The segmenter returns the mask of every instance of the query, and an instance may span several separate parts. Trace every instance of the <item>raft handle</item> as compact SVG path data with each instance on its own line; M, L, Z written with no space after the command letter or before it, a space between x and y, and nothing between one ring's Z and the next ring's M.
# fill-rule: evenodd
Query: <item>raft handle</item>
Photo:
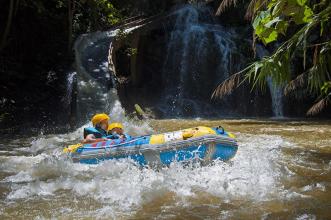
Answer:
M218 126L217 128L216 126L216 130L217 130L221 129L221 133L224 134L225 132L224 128L222 126Z

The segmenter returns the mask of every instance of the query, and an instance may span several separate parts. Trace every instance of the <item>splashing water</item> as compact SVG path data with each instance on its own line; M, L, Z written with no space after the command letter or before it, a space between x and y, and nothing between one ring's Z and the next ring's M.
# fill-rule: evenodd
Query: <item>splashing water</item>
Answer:
M76 132L66 136L43 138L33 141L30 150L33 154L43 148L43 152L35 156L26 156L18 158L2 158L2 166L3 170L17 173L3 179L2 183L11 183L11 188L6 197L7 201L32 198L54 197L63 190L77 197L88 197L103 204L103 208L110 207L116 212L122 213L135 210L142 205L151 201L155 198L173 192L179 200L194 196L198 193L202 192L226 199L236 199L243 198L251 200L271 199L276 190L277 182L280 172L276 165L276 160L279 155L279 145L285 143L281 138L269 136L242 136L247 142L242 145L242 149L230 164L217 161L213 165L205 167L194 165L185 168L180 164L174 164L161 170L141 169L133 164L130 160L109 161L96 165L89 165L73 164L59 154L60 150L57 146L62 144L64 140L69 141L78 137ZM271 146L266 149L262 147L267 143ZM259 142L258 146L254 145L252 141ZM269 151L276 152L270 156ZM255 155L259 153L259 159Z
M290 204L307 199L312 192L321 192L329 190L328 183L322 181L315 183L307 179L298 181L295 188L292 182L289 187L287 182L296 181L300 173L297 169L304 163L308 173L311 168L322 175L330 175L331 165L324 164L322 168L318 163L307 160L308 154L286 154L288 150L299 150L303 146L297 146L283 137L284 133L292 129L290 124L288 128L270 124L267 130L268 124L238 122L187 121L175 120L165 121L151 121L153 127L164 127L168 130L174 130L180 127L188 127L200 124L211 126L222 123L233 123L239 143L239 149L237 155L229 162L216 161L208 166L201 166L195 163L184 165L180 163L175 163L157 170L137 167L130 159L106 161L97 165L74 164L61 153L63 146L80 140L81 130L63 135L50 135L38 137L24 141L24 147L17 147L10 151L1 151L0 158L0 166L2 178L0 188L2 193L1 212L6 216L16 216L12 210L18 208L26 218L44 217L48 218L70 216L74 218L86 217L101 218L128 218L152 215L156 218L161 213L169 217L175 212L189 209L196 206L210 206L209 211L216 217L237 216L242 212L248 214L250 209L249 205L264 211L256 216L265 215L270 210L266 204L286 201ZM310 127L293 130L301 137L305 137L301 133L309 131ZM44 209L44 213L23 211L24 204L28 206L30 211ZM321 134L326 135L328 127L319 126ZM225 211L219 214L220 205L224 207ZM22 142L12 141L11 146ZM201 216L211 216L202 211ZM160 211L151 211L149 207L152 207ZM116 103L113 111L117 113L116 107ZM121 113L114 117L120 118ZM132 131L138 127L132 126ZM49 208L43 207L49 203ZM188 213L185 217L193 216Z
M72 99L73 87L75 79L76 73L77 72L72 72L67 75L67 85L66 90L65 101L68 106L71 104Z

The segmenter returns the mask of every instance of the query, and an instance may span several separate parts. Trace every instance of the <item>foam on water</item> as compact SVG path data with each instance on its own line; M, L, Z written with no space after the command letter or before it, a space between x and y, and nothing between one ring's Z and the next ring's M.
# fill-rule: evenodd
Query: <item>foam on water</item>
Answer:
M80 135L77 131L70 134L56 137L43 137L33 141L30 148L32 153L44 151L34 156L22 156L2 158L2 170L15 173L1 180L10 186L10 190L6 197L7 202L23 199L40 199L46 197L54 197L63 190L77 198L88 197L102 204L102 208L94 211L113 218L114 216L133 212L143 205L169 192L174 193L182 203L188 198L194 197L199 193L207 193L225 200L242 199L253 201L270 200L278 196L279 182L281 170L277 162L281 154L280 147L287 144L280 136L239 134L240 149L231 162L225 163L217 160L214 164L207 166L201 166L197 164L191 164L185 167L179 163L174 163L169 167L165 167L158 170L138 167L129 159L106 161L97 165L74 164L59 153L62 148L63 141L72 141Z

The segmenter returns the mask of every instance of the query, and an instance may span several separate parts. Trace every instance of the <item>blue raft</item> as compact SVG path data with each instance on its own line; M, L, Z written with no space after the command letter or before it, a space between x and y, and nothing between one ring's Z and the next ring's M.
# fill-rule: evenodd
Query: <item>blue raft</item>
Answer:
M200 126L199 127L155 135L136 137L130 140L111 140L90 144L70 146L63 151L68 153L74 162L90 164L96 164L102 161L107 160L126 158L130 158L142 166L149 165L168 165L175 161L180 162L182 161L197 160L207 163L217 159L225 161L229 160L237 153L238 146L233 134L225 132L223 128L212 128Z

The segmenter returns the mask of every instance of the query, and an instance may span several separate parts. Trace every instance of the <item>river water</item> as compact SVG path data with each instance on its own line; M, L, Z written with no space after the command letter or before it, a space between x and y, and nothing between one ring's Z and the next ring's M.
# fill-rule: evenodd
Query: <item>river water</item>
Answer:
M139 134L168 131L200 125L213 126L222 125L229 131L234 132L238 138L239 148L237 155L229 162L218 161L208 166L193 164L184 167L178 163L156 170L138 167L129 160L108 161L97 165L74 164L60 153L64 146L78 141L81 136L81 129L69 134L55 135L40 135L35 137L6 140L2 140L0 146L0 218L31 219L55 218L66 219L78 218L121 219L248 219L331 219L331 122L300 121L241 120L177 120L153 120L146 123L126 122L126 126L131 133Z

